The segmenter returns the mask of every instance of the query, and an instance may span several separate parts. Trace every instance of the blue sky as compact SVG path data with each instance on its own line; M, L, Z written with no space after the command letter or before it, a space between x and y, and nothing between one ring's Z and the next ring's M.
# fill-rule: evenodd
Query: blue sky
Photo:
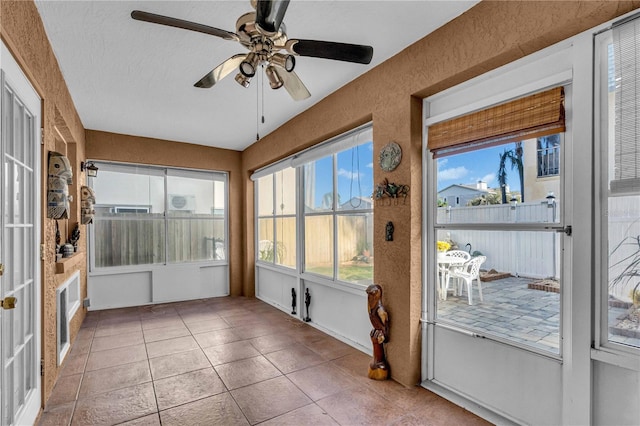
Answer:
M495 188L499 187L497 176L499 165L500 154L506 149L513 149L514 144L507 144L445 157L437 159L438 171L438 191L443 189L453 184L475 185L478 180L486 181L488 188ZM507 162L507 183L512 191L520 191L520 182L517 169L512 170L509 162Z
M437 159L438 171L438 191L454 184L475 185L478 180L486 181L488 188L497 188L499 184L497 178L500 154L506 149L513 149L514 144L508 144L445 157ZM373 180L373 167L378 161L374 157L372 142L357 147L357 157L352 156L356 153L355 147L338 153L338 188L341 203L348 201L350 196L355 197L360 195L367 198L371 196L375 184ZM325 157L316 163L316 181L315 202L317 206L322 205L322 196L332 190L331 167L331 157ZM507 163L507 183L513 191L520 191L520 183L517 169L511 169L510 163ZM360 176L360 192L356 178L351 188L352 177ZM407 182L393 182L398 184L402 184Z
M337 165L339 202L343 203L346 202L352 197L357 197L361 196L367 198L371 196L374 187L373 178L373 144L370 142L338 153ZM326 157L316 162L315 202L317 207L321 205L324 194L332 191L331 164L331 157Z

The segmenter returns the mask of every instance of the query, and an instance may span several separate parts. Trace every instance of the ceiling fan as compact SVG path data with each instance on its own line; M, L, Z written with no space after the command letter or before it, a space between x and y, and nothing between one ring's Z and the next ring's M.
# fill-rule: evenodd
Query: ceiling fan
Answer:
M283 19L290 0L250 0L255 10L244 14L237 19L235 33L193 22L137 10L132 11L131 17L136 20L175 27L203 33L239 42L250 52L235 55L220 64L193 85L199 88L210 88L238 68L238 72L234 79L243 87L248 87L259 66L266 65L265 74L272 89L277 89L283 86L294 100L302 100L310 97L310 93L295 72L295 56L305 56L365 64L370 64L374 49L370 46L333 42L288 38Z

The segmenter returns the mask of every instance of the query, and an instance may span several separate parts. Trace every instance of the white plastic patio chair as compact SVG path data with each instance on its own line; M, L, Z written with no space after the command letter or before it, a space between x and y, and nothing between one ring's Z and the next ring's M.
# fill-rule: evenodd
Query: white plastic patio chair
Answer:
M464 281L466 284L468 296L468 301L469 305L473 305L472 298L472 283L474 279L477 280L480 300L483 301L481 282L479 275L480 267L486 260L486 256L477 256L465 263L462 267L453 269L448 272L450 276ZM461 297L463 292L462 282L460 282L459 290L458 292Z
M465 251L459 250L451 250L442 254L438 261L444 284L442 290L442 296L443 300L446 300L448 290L449 290L450 275L451 271L455 270L463 266L471 258L470 254ZM454 287L454 295L457 294L455 285Z

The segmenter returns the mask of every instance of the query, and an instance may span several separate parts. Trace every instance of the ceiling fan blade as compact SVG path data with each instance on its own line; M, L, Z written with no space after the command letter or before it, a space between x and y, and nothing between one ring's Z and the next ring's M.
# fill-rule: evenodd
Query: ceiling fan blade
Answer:
M332 42L311 40L295 39L291 39L286 44L286 48L290 53L304 56L328 59L365 64L370 64L373 54L373 49L371 46Z
M148 12L136 10L131 12L131 17L136 20L180 28L203 33L219 37L228 40L233 40L238 41L239 37L234 33L220 29L197 23L176 18L169 17Z
M278 32L289 4L289 0L258 0L256 6L256 23L265 35L272 35Z
M240 64L245 58L247 54L237 54L218 65L218 66L208 73L200 80L194 84L195 87L202 88L210 88L229 74L235 70L237 70Z
M292 98L297 101L303 100L309 98L311 95L306 87L294 71L288 72L282 68L278 67L280 71L279 74L282 79L284 83L284 87Z

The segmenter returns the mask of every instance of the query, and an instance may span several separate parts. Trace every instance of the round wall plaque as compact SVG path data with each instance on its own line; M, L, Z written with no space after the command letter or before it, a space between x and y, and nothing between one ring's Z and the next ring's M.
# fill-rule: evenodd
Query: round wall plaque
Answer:
M401 160L402 154L401 148L396 142L390 142L381 149L379 159L379 164L382 170L387 171L393 171L399 164Z

